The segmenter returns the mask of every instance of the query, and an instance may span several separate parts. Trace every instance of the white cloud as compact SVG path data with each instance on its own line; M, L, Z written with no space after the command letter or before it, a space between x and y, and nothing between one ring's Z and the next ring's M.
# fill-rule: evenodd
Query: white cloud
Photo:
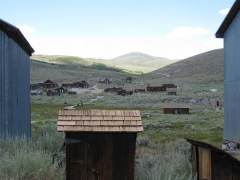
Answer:
M220 14L223 16L226 16L230 10L230 8L227 8L220 10L219 13Z
M37 36L37 32L32 35L29 39L31 43L37 54L67 55L71 55L83 57L108 58L112 58L132 51L138 51L156 56L167 57L173 59L181 59L204 52L212 49L221 48L222 46L222 40L215 39L213 34L210 33L210 30L200 27L189 27L177 27L172 30L164 35L159 36L131 37L109 37L99 36L95 37L91 36L74 36L69 35L60 37L56 35L45 35Z
M195 27L181 26L183 27L178 27L174 29L169 33L166 36L166 38L173 39L189 39L202 37L210 34L210 31L207 29L200 27Z

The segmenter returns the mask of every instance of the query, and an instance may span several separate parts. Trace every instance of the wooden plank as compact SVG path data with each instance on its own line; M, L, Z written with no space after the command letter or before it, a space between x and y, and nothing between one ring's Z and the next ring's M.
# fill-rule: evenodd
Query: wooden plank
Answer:
M199 158L199 180L212 180L211 171L211 153L210 149L201 147L198 148Z
M141 126L128 127L116 126L70 126L72 125L66 126L58 125L57 128L58 131L69 132L92 132L90 131L95 132L141 132L143 131L143 127Z

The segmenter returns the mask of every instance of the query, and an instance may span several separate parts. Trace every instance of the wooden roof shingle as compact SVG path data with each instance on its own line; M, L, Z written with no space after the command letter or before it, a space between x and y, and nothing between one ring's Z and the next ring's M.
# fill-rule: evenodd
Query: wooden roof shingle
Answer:
M67 132L142 132L143 130L142 122L140 112L137 110L60 110L58 116L57 129L58 131Z

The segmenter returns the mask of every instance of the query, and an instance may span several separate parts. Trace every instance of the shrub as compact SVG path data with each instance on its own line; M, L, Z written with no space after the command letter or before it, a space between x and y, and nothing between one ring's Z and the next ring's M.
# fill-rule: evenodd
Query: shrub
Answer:
M62 134L56 132L56 126L48 125L50 126L45 126L42 130L41 135L32 140L24 138L16 138L0 139L0 179L3 180L55 180L59 180L64 179L64 174L65 170L63 166L59 167L59 161L53 161L53 156L57 153L63 142ZM52 130L54 126L55 130Z
M182 140L180 141L173 142L166 144L156 145L154 152L150 151L151 152L147 152L139 151L143 153L137 155L135 172L136 174L136 180L188 180L192 179L191 168L191 164L189 161L189 151L190 149L189 144Z

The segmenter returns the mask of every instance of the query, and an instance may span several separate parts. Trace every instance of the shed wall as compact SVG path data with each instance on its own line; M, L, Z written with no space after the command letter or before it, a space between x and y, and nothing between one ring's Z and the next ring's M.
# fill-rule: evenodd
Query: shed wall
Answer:
M128 180L134 180L134 169L136 133L66 133L67 144L66 147L66 170L67 180Z
M224 64L225 68L224 77L225 80L224 85L225 90L224 101L225 114L224 129L224 139L239 142L240 140L240 130L239 132L240 126L240 109L239 111L240 105L240 49L239 51L240 43L240 33L239 29L240 25L240 14L238 14L232 23L229 27L224 36Z
M25 136L29 137L31 135L30 112L30 98L29 94L30 80L30 62L29 55L24 51L22 49L15 41L7 36L4 32L0 31L0 136L6 137L7 136Z

